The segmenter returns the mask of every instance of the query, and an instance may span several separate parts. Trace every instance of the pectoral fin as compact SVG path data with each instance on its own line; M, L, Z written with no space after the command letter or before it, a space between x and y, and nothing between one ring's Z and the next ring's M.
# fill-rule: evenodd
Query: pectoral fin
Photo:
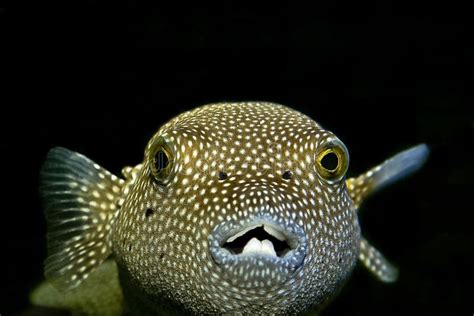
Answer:
M394 266L375 248L371 245L369 243L366 239L362 238L360 242L360 246L359 259L364 265L375 277L381 281L386 282L395 282L398 277L398 269Z
M346 180L346 184L350 195L353 200L356 207L360 205L366 197L384 187L409 175L421 168L426 161L429 154L429 150L427 144L421 144L401 152L385 161L381 164L356 178L351 178Z
M46 279L59 289L71 289L78 285L111 254L111 244L110 235L112 220L118 210L117 206L124 181L113 175L81 154L76 153L63 148L54 148L49 152L42 169L40 190L43 201L47 223L47 234L48 256L45 262L45 273Z

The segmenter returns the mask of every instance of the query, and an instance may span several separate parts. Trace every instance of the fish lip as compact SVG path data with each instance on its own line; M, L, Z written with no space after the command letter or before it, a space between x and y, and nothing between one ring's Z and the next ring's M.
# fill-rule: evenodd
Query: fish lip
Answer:
M215 226L208 238L210 252L215 262L220 266L235 265L241 262L253 262L257 264L269 264L278 266L293 271L302 266L307 253L308 244L307 237L302 227L290 219L285 219L264 215L260 215L238 221L225 221ZM259 254L253 255L232 254L226 249L222 247L230 237L250 227L260 225L268 225L278 230L283 233L288 243L292 249L282 257L268 256Z

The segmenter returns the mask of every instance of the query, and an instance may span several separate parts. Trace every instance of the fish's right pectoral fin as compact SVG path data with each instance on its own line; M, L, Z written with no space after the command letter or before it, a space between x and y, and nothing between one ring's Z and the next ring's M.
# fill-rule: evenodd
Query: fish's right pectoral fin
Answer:
M45 262L45 278L57 288L62 290L76 287L97 267L111 254L111 242L110 237L111 223L117 211L120 194L124 182L81 154L57 147L49 151L41 172L41 178L40 191L47 221L47 234L48 256Z
M359 259L363 264L375 277L381 281L389 283L396 281L398 277L398 269L394 266L374 247L365 239L363 237L360 242L360 246Z

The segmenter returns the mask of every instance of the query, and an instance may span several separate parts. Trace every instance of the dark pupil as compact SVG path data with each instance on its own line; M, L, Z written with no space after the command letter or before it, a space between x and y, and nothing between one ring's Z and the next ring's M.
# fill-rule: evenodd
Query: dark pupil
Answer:
M328 153L322 158L321 163L321 164L325 169L330 170L334 170L337 168L338 164L338 158L336 154L334 153Z
M169 162L168 158L166 154L163 150L160 150L156 153L155 158L155 164L156 172L158 173L162 171L162 170L166 168Z

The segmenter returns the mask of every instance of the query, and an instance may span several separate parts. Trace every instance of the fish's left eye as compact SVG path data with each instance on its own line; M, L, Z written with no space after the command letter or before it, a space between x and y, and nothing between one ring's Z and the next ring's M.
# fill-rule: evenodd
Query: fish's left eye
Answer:
M173 165L173 152L168 144L163 140L165 139L160 139L157 143L153 151L153 155L151 157L152 161L151 162L151 171L155 180L161 184L165 184L170 177Z
M318 171L321 176L327 180L338 180L343 177L346 172L348 168L348 162L349 158L348 155L347 150L343 144L339 142L330 142L322 147L322 149L318 152L316 160L316 166Z

